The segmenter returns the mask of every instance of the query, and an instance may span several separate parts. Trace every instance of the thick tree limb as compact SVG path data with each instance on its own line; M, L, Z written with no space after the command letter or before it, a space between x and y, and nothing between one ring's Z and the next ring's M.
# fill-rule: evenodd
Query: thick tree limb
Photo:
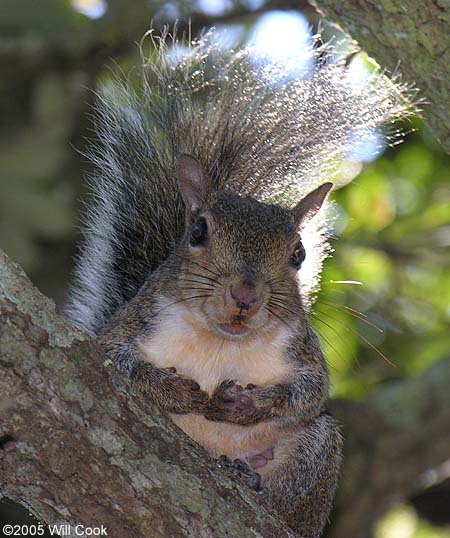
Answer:
M448 67L450 63L450 47L448 38L450 30L450 11L445 0L406 0L399 2L388 0L342 0L338 2L331 0L311 0L330 21L337 22L347 32L360 43L363 48L380 63L382 67L394 71L399 67L405 81L414 83L420 91L420 95L426 99L427 103L424 107L424 118L444 148L450 153L450 110L449 106L450 82L448 75Z
M214 461L144 399L133 392L123 376L107 364L96 345L71 327L54 312L54 304L34 289L20 269L0 253L0 436L0 495L22 503L47 524L64 524L106 527L111 538L193 537L294 537L292 533L260 503L255 494L224 474Z

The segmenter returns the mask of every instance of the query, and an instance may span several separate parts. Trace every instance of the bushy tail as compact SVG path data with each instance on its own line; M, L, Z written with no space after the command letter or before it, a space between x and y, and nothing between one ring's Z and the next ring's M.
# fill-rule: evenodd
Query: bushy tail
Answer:
M168 32L156 39L150 31L152 47L151 61L144 60L141 83L136 90L130 80L109 82L100 92L95 114L98 139L89 153L97 168L91 182L95 200L87 217L86 239L76 268L76 280L67 309L69 317L80 327L95 335L120 305L134 295L152 270L166 259L183 228L184 210L176 188L175 161L180 152L192 154L200 161L216 187L290 206L320 183L337 178L341 165L355 145L373 135L379 127L388 125L411 112L414 106L405 97L404 88L380 73L356 78L355 69L333 56L330 48L323 47L310 50L311 64L300 77L291 78L284 68L254 56L250 47L226 53L215 40L212 31L192 43L169 37ZM304 293L311 293L316 287L324 254L323 235L319 232L309 279L304 285Z

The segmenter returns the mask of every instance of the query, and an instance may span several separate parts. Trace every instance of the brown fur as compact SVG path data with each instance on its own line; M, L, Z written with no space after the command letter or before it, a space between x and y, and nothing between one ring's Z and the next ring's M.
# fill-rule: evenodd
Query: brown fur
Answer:
M186 188L188 213L186 233L171 257L152 274L135 298L121 308L109 322L100 338L115 361L154 402L170 413L174 422L192 438L218 456L223 454L255 465L270 493L273 504L292 526L308 538L318 538L331 506L340 459L340 437L332 420L323 413L328 389L328 371L316 337L309 326L299 291L298 273L291 265L292 252L299 239L302 216L281 208L225 193L210 194L202 183L194 189ZM238 308L229 294L233 286L252 290L264 306L254 309ZM207 220L208 237L201 246L191 246L189 236L191 225L200 218ZM248 331L242 336L226 336L220 327L225 323L234 323ZM307 203L302 215L317 211L324 198L320 192L320 201L311 194L311 203ZM194 164L189 170L189 181L196 180Z

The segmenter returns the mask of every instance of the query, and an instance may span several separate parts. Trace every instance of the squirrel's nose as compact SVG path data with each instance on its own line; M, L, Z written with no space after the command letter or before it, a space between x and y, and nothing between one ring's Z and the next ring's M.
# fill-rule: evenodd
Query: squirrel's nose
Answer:
M262 298L255 285L253 282L247 280L240 282L231 284L229 287L229 293L232 305L236 308L247 313L252 313L259 309L259 308L262 303Z

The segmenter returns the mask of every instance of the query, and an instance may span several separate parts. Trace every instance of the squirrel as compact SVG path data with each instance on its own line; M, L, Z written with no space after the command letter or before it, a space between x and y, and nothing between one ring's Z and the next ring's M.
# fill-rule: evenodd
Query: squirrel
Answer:
M151 61L144 60L139 88L129 80L116 79L101 91L94 114L97 138L89 154L97 169L90 180L95 196L87 217L86 238L76 267L76 276L66 313L77 326L96 336L115 365L193 439L220 458L222 465L262 493L292 528L305 538L320 538L331 509L338 478L343 444L338 425L326 410L330 377L319 341L308 320L323 261L328 252L326 198L332 187L330 180L354 141L408 114L409 107L402 86L377 72L354 84L348 62L336 60L330 48L323 45L311 49L311 65L301 77L292 78L281 66L254 57L250 45L237 51L225 51L215 39L212 31L193 41L169 37L167 29L158 38L153 31Z

